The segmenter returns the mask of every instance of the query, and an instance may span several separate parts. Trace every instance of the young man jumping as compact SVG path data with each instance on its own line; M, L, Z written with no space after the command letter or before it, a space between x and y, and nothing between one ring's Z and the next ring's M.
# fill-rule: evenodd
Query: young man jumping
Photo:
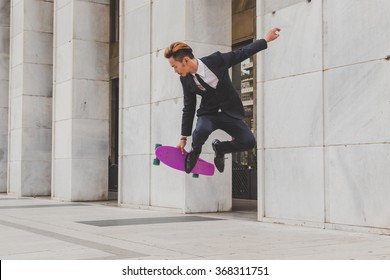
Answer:
M267 33L265 38L256 41L238 50L226 53L216 52L208 56L199 59L195 58L191 47L182 42L175 42L165 49L164 55L169 61L175 72L180 75L180 80L182 84L184 97L184 105L182 118L180 142L177 146L184 152L187 140L191 133L196 107L196 94L201 96L201 102L197 114L198 119L192 135L192 148L185 160L185 172L190 173L199 158L203 145L213 131L220 129L232 136L233 141L225 141L213 140L212 146L215 153L214 162L218 172L224 172L224 155L228 153L244 151L252 149L256 143L255 137L243 120L244 114L244 108L239 96L233 85L229 76L228 69L234 65L240 63L258 52L267 48L267 44L279 37L280 28L274 28Z

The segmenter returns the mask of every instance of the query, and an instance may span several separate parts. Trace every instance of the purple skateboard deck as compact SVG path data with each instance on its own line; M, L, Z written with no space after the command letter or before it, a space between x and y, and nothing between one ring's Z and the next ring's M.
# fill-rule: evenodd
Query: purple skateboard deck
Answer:
M159 146L155 151L156 156L159 160L165 164L170 167L181 171L185 171L185 158L188 153L186 151L182 155L180 148L169 146ZM214 175L215 168L214 165L204 160L199 158L194 168L191 173L196 174L210 176Z

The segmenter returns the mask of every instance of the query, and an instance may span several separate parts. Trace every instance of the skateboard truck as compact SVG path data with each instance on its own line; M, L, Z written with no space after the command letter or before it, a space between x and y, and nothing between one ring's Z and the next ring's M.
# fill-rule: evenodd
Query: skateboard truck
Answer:
M158 158L154 158L153 161L153 165L158 166L160 165L160 160ZM155 149L156 149L161 146L163 145L161 144L155 144Z

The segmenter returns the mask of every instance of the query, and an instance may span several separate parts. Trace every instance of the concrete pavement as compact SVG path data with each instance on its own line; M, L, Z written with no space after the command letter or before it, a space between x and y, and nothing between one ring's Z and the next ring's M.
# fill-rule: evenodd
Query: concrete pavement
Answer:
M277 259L288 260L297 259L301 260L316 259L330 260L369 259L385 260L390 258L390 236L383 235L337 231L256 222L254 219L243 217L234 213L219 213L188 215L161 210L142 210L117 207L109 203L73 203L53 201L48 198L19 198L0 193L0 259L64 259L68 260L91 259L210 259Z

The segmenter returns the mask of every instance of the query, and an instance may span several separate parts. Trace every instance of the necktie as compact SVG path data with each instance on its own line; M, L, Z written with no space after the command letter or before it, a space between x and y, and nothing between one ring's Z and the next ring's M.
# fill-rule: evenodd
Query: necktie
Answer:
M211 91L209 90L213 91L214 89L209 85L201 78L199 74L196 73L195 75L197 78L200 84L208 91Z

